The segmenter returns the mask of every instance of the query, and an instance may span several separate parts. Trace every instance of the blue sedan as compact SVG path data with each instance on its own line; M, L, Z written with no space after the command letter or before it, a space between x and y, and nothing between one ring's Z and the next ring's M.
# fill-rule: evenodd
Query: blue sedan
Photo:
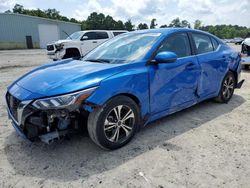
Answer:
M157 119L189 107L207 99L213 98L217 102L226 103L231 99L235 88L240 88L244 80L240 80L241 64L240 54L232 49L215 36L198 30L174 28L166 29L142 30L119 35L99 46L84 57L63 60L55 63L50 63L39 67L24 75L9 86L6 95L9 116L12 120L12 123L18 134L30 140L39 140L49 143L72 132L79 132L86 127L91 139L102 148L111 149L116 149L123 146L129 142L140 128Z

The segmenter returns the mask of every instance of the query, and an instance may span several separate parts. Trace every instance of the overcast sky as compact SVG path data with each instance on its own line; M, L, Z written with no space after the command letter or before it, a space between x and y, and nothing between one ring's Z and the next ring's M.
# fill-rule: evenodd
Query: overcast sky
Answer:
M17 3L22 5L26 8L30 8L34 9L38 8L43 9L54 8L60 11L61 14L70 18L72 17L81 20L85 20L90 13L95 11L111 15L113 18L125 21L130 18L135 25L142 22L149 24L152 18L156 18L158 25L169 24L171 20L177 17L187 20L193 24L194 20L199 19L206 25L211 24L236 24L250 27L250 0L173 0L0 0L0 12L10 9Z

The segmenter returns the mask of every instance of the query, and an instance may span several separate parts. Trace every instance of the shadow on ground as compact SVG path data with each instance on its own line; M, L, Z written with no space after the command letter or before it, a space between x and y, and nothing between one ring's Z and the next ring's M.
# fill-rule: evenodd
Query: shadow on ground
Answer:
M107 171L117 167L127 161L136 157L157 147L160 147L169 150L173 150L182 151L181 147L173 145L166 142L170 139L202 125L222 115L230 112L245 102L244 98L235 94L231 101L227 104L220 104L209 101L203 102L193 107L169 116L150 124L139 132L132 141L131 143L120 149L115 151L105 151L94 145L88 137L78 136L71 137L70 140L62 140L51 145L46 145L42 143L29 143L24 141L13 132L5 139L5 153L9 162L13 167L16 173L24 176L33 177L37 177L47 179L51 179L59 181L67 181L81 179L83 180L92 175Z

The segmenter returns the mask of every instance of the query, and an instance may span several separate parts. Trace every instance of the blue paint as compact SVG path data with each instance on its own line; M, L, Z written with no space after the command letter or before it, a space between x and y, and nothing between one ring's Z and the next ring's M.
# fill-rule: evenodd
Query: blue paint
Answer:
M20 100L29 100L59 95L73 92L97 86L99 86L91 96L86 99L88 103L102 106L111 98L118 95L127 95L138 101L142 119L148 118L148 122L191 106L201 101L218 95L223 78L229 70L234 71L237 76L237 81L240 82L240 58L239 54L215 37L207 33L189 29L177 29L161 29L137 31L128 33L128 35L148 33L160 33L160 36L154 43L143 58L128 63L120 64L97 63L80 60L69 59L60 61L56 63L51 63L41 66L25 75L13 83L8 89L9 92ZM219 48L215 51L200 55L196 55L195 52L189 57L178 58L175 62L171 63L150 64L149 62L155 51L158 47L166 38L175 33L181 32L187 33L198 32L216 38L219 44ZM89 111L93 110L88 106L82 107ZM173 53L167 53L168 57L173 57Z

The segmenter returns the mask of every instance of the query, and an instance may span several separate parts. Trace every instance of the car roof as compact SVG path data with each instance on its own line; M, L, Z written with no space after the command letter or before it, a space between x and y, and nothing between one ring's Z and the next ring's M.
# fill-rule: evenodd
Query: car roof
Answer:
M212 35L208 33L203 31L194 29L186 28L160 28L158 29L150 29L140 30L134 31L132 32L139 33L156 33L169 34L177 32L197 32Z
M113 32L129 32L126 30L85 30L81 31L78 31L83 33L88 32L108 32L106 31Z
M131 32L129 33L160 33L165 36L173 33L184 32L193 32L197 33L204 34L211 36L217 39L217 40L221 40L219 38L207 32L206 32L199 30L187 28L159 28L157 29L151 29L139 30Z

